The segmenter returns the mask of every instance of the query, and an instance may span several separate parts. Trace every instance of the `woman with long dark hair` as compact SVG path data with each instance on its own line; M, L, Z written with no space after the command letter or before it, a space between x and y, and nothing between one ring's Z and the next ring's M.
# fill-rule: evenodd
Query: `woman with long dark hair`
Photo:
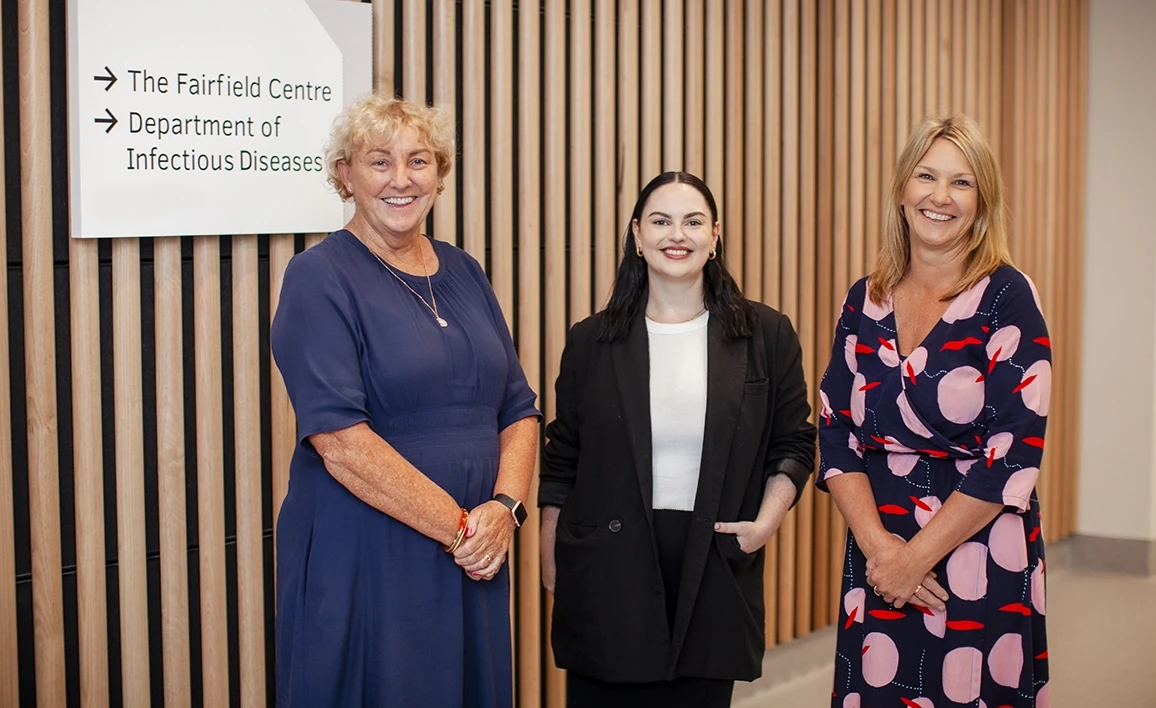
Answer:
M798 339L788 318L764 305L747 300L725 267L718 210L712 193L698 177L682 172L665 172L649 182L640 195L624 237L622 261L607 308L572 327L556 385L556 419L550 424L538 500L543 510L543 583L555 596L552 642L558 666L569 670L568 703L572 706L728 706L735 681L758 678L764 649L763 549L798 496L812 469L815 443Z

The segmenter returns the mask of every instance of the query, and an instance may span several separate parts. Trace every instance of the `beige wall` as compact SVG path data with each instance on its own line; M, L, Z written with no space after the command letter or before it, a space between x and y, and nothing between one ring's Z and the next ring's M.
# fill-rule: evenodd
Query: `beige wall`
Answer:
M1151 35L1156 26L1156 4L1147 0L1091 0L1089 7L1089 77L1086 204L1086 238L1082 396L1078 532L1087 535L1132 539L1156 539L1156 230L1151 214L1156 198L1156 134L1151 123L1156 114L1156 84L1151 73L1156 64L1156 44Z

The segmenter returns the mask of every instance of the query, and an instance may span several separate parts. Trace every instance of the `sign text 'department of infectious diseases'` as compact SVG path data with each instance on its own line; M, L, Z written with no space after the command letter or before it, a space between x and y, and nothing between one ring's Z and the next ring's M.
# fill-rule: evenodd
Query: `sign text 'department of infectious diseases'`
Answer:
M69 7L70 69L70 200L73 237L106 237L303 232L328 232L342 226L344 207L327 182L323 150L333 119L351 101L371 90L371 5L340 0L71 0Z

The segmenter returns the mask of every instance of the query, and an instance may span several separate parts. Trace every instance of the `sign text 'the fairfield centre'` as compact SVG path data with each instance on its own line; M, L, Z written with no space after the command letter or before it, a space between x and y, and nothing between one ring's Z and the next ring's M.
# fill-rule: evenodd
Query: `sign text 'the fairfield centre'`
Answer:
M160 141L171 136L278 138L280 133L282 116L278 115L271 120L255 121L252 116L241 115L230 118L208 117L197 114L179 116L149 115L134 111L129 114L129 132L135 134L145 134L155 137L158 143L146 151L127 146L127 170L194 171L255 171L320 172L325 168L321 155L269 155L250 149L243 149L235 153L204 153L192 148L170 153L158 147ZM214 75L177 72L174 77L152 73L145 69L128 69L131 90L136 93L169 94L197 97L252 99L268 98L286 102L330 102L333 97L332 87L307 81L302 83L278 77L244 76L238 78L225 73Z

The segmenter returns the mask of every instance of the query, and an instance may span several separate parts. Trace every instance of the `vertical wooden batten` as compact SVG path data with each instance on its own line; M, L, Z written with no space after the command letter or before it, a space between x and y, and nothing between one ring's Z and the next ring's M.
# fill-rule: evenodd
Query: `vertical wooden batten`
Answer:
M595 26L594 49L594 173L593 177L594 199L594 277L593 308L596 312L607 304L611 291L617 263L616 252L619 245L617 235L615 133L615 57L614 26L615 16L613 0L596 0L594 15Z
M518 301L519 320L514 332L520 360L530 386L539 393L539 406L549 394L543 387L541 335L541 317L542 313L540 259L542 243L541 178L541 131L539 119L541 84L540 0L521 3L518 15L518 125L516 139L518 166L517 201L518 276L520 285ZM518 540L516 593L518 612L517 690L519 708L530 708L540 705L546 673L552 673L556 677L552 685L560 682L549 653L541 580L539 514L530 513L527 527L520 532ZM527 503L532 507L539 487L535 473Z
M104 499L103 462L103 426L101 418L100 343L99 321L100 317L98 242L94 240L71 239L69 245L70 307L72 395L74 401L83 402L73 410L73 480L75 499ZM108 640L105 517L103 504L81 504L75 507L76 539L77 600L81 703L85 706L105 706L109 704L109 649Z
M572 0L570 5L569 40L569 87L568 108L569 128L568 221L570 236L568 260L569 274L570 322L577 322L592 313L593 175L593 104L591 88L591 69L593 65L592 28L592 8L590 0Z
M288 477L291 458L296 445L296 428L295 419L286 388L271 351L268 353L270 369L270 419L271 431L270 462L272 470L272 481L271 485L273 517L274 549L276 549L277 521L282 503L288 491ZM294 237L291 233L269 236L269 285L270 323L274 319L279 301L285 270L294 254Z
M433 29L433 104L445 113L456 125L457 111L457 74L456 3L452 0L435 0L432 13ZM436 199L434 207L432 236L441 240L456 243L459 237L457 223L458 200L457 175L460 165L455 165L442 183L444 189Z
M0 578L16 578L12 437L11 380L11 355L8 334L9 328L8 269L6 262L0 269L0 548ZM0 705L17 705L19 701L19 659L16 586L14 582L1 582L0 587ZM104 574L99 549L91 544L83 548L78 543L78 597L92 597L95 592L103 595ZM87 613L83 607L79 609L81 626L80 631L81 661L89 666L96 665L107 650L102 620L93 616L96 609ZM0 199L0 243L7 249L8 241L6 201ZM0 140L0 183L6 184L6 146ZM100 672L101 667L95 666L90 680L103 683ZM0 135L4 135L4 111L0 109ZM90 481L94 478L91 468L85 478ZM96 528L104 526L102 513ZM0 75L0 89L4 83ZM89 691L100 691L97 686Z
M201 626L202 691L206 705L225 705L229 702L228 635L226 583L223 435L222 406L223 399L222 382L220 256L219 236L194 237L194 298L196 431L199 563Z
M49 29L47 0L22 0L18 3L20 166L26 392L29 516L31 557L36 700L40 708L65 705L64 617L62 593L60 506L53 267L54 263L52 212Z
M181 317L182 305L182 270L180 237L158 239L153 243L155 332L158 511L160 551L162 651L164 683L163 695L166 708L191 708L187 515L184 399L184 347Z
M125 706L148 706L150 702L148 607L146 561L144 469L141 350L140 256L139 240L132 238L114 240L112 246L114 395L115 423L117 538L117 564L119 595L121 668L123 699Z
M264 608L265 601L262 520L262 483L260 361L259 265L257 235L233 236L232 251L233 386L236 531L240 680L241 708L255 708L266 705L266 658Z
M462 143L459 148L461 156L460 169L462 180L462 240L459 245L482 264L484 269L486 262L486 124L485 102L486 86L485 37L485 18L483 2L467 2L462 5L461 33L463 74L461 78L463 102L461 120Z

